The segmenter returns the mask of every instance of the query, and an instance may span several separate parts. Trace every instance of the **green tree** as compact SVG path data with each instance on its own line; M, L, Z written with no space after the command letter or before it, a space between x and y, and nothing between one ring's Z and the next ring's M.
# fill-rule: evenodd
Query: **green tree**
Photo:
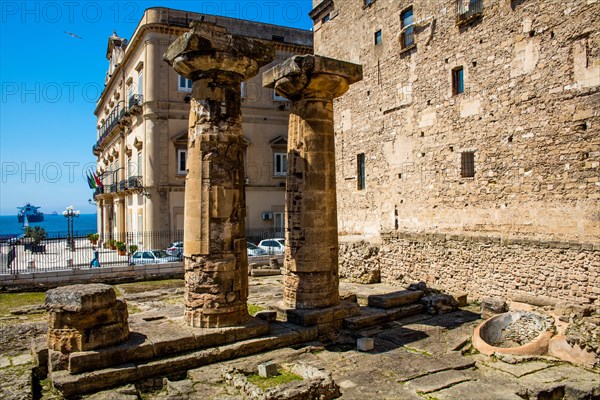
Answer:
M35 244L39 244L42 240L46 239L47 235L46 230L42 227L38 226L34 226L34 227L29 226L25 228L24 237L28 238L32 238Z

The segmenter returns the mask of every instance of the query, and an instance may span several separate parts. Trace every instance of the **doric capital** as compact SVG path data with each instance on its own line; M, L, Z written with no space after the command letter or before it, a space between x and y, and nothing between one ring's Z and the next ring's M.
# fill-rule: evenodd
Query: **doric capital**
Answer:
M310 55L292 57L280 64L263 73L263 86L275 89L278 94L292 100L297 100L303 98L327 98L331 99L341 96L349 89L349 85L362 80L362 66L321 56Z
M260 68L273 60L275 56L274 47L259 40L229 34L226 28L211 23L198 21L193 23L191 30L182 35L170 45L164 57L165 61L177 71L177 73L193 81L206 77L213 77L220 74L238 75L245 79L255 76Z

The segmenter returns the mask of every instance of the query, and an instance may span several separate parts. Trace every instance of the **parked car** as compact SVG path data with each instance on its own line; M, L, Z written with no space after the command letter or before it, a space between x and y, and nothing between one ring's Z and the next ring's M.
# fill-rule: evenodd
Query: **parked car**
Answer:
M261 241L257 246L265 251L269 254L283 254L285 250L285 239L281 238L274 238L270 239L266 239Z
M163 250L142 250L140 251L136 251L132 256L130 262L131 265L137 265L150 264L161 263L176 262L180 261L178 257L171 256Z
M250 256L258 256L267 255L267 252L261 248L252 243L248 242L247 245L247 255Z
M168 255L172 256L177 257L182 260L183 254L183 242L181 241L177 241L179 242L174 242L170 244L166 250L165 250Z

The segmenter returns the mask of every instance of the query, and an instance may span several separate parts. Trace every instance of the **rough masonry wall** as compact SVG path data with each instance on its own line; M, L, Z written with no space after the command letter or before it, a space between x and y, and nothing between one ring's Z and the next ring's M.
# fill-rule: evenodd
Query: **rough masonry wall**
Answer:
M340 277L364 283L376 281L380 278L382 282L404 286L421 281L430 286L454 293L468 292L471 300L488 296L503 296L514 299L517 295L528 296L542 296L564 301L600 306L600 246L588 244L525 240L527 239L503 240L488 237L434 234L398 234L384 237L382 243L378 245L364 241L340 243Z
M392 283L410 283L421 280L438 287L466 290L477 295L525 293L598 303L599 252L587 247L600 244L600 2L594 0L560 1L534 0L483 0L483 16L462 27L457 26L455 0L416 1L402 0L377 0L367 7L362 0L327 2L326 12L315 18L315 53L364 65L364 80L335 102L336 156L341 277L360 276ZM415 48L403 51L399 40L401 12L412 5L415 21L424 21L415 31ZM461 178L461 152L474 151L475 177ZM366 190L357 190L357 154L366 154ZM452 95L452 70L460 66L464 70L464 94ZM374 45L375 31L382 30L383 44ZM463 238L459 240L434 240L435 235ZM419 234L420 240L399 239L410 234ZM328 12L331 19L324 24L320 20ZM539 243L558 243L555 247Z
M433 232L491 235L598 242L600 235L600 185L598 167L600 160L600 53L600 2L582 0L565 2L538 0L517 1L501 0L483 0L483 17L462 28L456 26L456 2L451 0L434 1L376 0L370 7L363 7L363 1L332 1L335 17L325 24L315 26L315 53L363 64L365 79L335 102L339 222L341 234L375 236L388 231ZM415 32L416 48L403 53L398 38L401 11L412 5L416 21L434 17ZM461 155L463 151L475 151L475 178L460 178ZM452 96L452 69L463 66L465 93ZM357 156L366 153L366 190L357 190ZM374 46L374 31L382 29L383 44Z

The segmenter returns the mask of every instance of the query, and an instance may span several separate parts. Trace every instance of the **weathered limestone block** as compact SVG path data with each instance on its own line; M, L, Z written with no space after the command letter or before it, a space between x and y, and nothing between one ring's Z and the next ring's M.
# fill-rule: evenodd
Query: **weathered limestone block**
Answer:
M508 307L506 303L503 299L496 297L486 297L481 302L481 315L483 319L489 318L497 314L500 314L508 311Z
M443 314L456 310L459 305L457 301L450 295L441 293L432 293L428 295L421 298L421 303L425 307L427 312L432 315Z
M49 312L48 327L48 349L65 353L94 350L119 344L127 340L129 333L127 308L125 302L117 299L114 290L111 286L102 284L90 284L88 285L76 285L60 287L48 291L46 297L46 306Z
M284 304L289 307L310 309L330 307L339 303L338 249L334 130L333 119L333 99L342 95L348 90L350 85L362 79L362 66L319 56L294 56L263 74L263 85L275 89L278 94L292 100L288 139L288 169L286 185L286 251L284 263L285 276Z
M225 28L206 22L192 23L192 29L177 39L168 49L164 58L179 74L193 81L190 106L188 156L185 198L185 226L184 257L186 288L184 317L189 326L211 328L241 325L247 318L248 268L245 234L245 203L243 149L241 107L241 82L258 74L259 68L274 60L274 48L264 42L230 34Z

